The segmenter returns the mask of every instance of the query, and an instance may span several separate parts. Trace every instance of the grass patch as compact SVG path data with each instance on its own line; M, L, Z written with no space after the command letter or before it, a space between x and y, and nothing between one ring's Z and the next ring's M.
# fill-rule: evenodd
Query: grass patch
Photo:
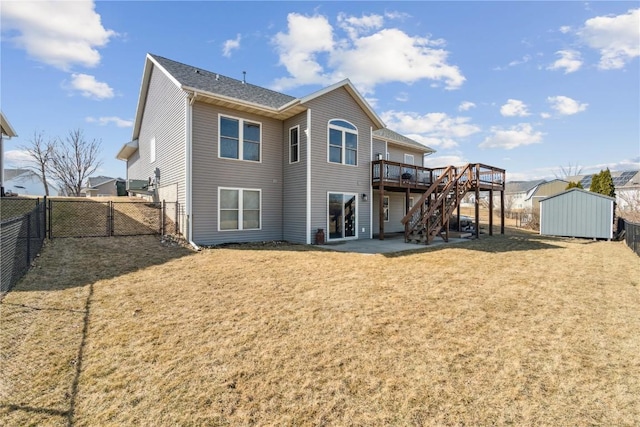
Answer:
M193 253L181 247L165 247L152 237L52 240L36 266L2 302L0 345L3 379L0 389L0 425L293 425L310 424L359 425L640 425L640 341L640 262L623 243L549 238L508 230L508 235L487 237L461 245L441 246L395 256L340 253L302 245L232 246Z

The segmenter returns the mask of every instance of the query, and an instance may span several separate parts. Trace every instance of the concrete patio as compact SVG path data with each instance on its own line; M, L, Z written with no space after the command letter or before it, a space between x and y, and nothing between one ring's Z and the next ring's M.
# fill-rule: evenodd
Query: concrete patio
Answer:
M342 252L350 252L366 254L373 254L390 253L416 250L438 246L471 241L472 238L450 236L447 243L438 237L434 241L428 245L424 245L412 243L405 243L403 234L399 234L385 235L385 240L380 240L376 238L370 239L364 239L354 240L332 243L328 243L322 246L323 248Z

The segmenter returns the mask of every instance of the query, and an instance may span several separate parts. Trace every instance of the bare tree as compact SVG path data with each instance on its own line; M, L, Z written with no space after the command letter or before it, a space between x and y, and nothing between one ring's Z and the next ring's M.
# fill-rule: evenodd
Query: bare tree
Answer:
M574 176L581 175L583 170L583 167L577 164L573 165L569 162L568 166L561 166L559 171L554 172L555 177L559 179L563 179Z
M29 141L29 145L20 147L29 154L30 160L30 165L27 167L37 173L43 184L46 196L49 196L49 190L47 178L48 174L48 169L52 155L55 149L55 142L51 140L45 141L43 134L40 132L34 131L33 138Z
M94 139L88 142L84 137L82 130L77 129L69 132L65 140L57 139L55 148L52 152L50 166L51 174L69 196L79 196L82 188L83 182L101 166L102 160L98 158L101 146L101 141Z

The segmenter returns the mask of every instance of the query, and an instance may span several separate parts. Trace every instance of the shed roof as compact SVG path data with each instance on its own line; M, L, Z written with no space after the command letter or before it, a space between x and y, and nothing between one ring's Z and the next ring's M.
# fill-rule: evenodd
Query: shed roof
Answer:
M575 191L587 194L588 196L604 198L609 200L615 202L615 198L611 197L601 194L574 187L570 189L565 191L545 198L540 200L540 204L554 198L559 197L561 197L567 194Z

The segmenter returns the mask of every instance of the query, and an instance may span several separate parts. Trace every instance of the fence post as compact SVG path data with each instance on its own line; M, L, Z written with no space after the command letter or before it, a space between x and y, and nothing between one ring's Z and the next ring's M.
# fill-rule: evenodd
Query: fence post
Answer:
M177 200L175 203L175 215L174 232L176 235L178 234L180 230L179 225L179 212L180 208L179 203Z
M48 209L49 209L48 222L48 237L50 241L52 238L52 200L49 200Z
M111 201L107 202L107 236L113 236L114 232L113 227L114 229L113 216L113 203L114 202Z
M27 226L27 237L26 235L27 249L26 251L27 255L27 260L26 258L27 263L27 267L29 266L31 259L30 260L31 234L31 213L27 213L29 214L26 214Z

